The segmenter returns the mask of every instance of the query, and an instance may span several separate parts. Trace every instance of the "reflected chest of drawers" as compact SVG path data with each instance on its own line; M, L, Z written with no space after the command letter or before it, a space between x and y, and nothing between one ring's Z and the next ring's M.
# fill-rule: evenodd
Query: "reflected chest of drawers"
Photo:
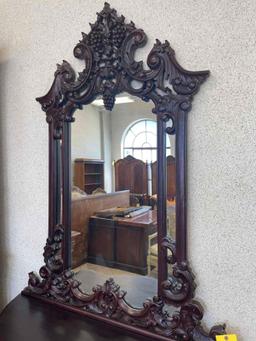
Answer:
M147 273L148 236L157 231L156 211L150 211L132 218L119 218L109 219L93 216L90 219L88 237L88 262L105 266L113 267L119 269L144 275L148 274Z

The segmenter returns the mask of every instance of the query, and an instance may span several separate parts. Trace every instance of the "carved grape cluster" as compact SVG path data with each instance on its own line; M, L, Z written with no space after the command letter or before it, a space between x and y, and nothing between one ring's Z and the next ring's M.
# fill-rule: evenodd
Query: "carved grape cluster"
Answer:
M103 96L103 100L105 108L110 111L113 109L115 101L115 97L112 95L108 93L104 93Z
M93 30L89 35L88 39L89 41L89 45L93 47L95 51L100 53L102 52L103 42L103 37L102 33L98 30Z
M112 32L112 41L115 46L120 47L125 37L126 33L126 29L124 25L120 23L118 23L113 27Z

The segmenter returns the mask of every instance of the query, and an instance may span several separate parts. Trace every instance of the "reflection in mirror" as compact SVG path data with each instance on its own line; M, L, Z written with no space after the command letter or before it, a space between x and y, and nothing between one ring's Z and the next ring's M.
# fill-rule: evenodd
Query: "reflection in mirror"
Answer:
M77 277L82 283L82 289L90 293L93 287L104 282L111 277L127 292L126 299L132 306L141 306L145 299L154 297L157 292L157 180L157 126L156 117L152 112L153 104L144 102L127 94L122 94L116 98L115 106L112 112L105 110L101 99L96 100L75 113L75 121L71 126L72 191L72 266ZM166 152L168 173L167 190L167 226L174 239L175 225L175 144L173 135L166 135Z
M55 224L62 224L62 204L63 200L62 181L62 169L63 165L62 160L62 140L58 139L56 141L56 170L57 168L56 175L56 184L55 182L56 190L56 220Z
M175 241L176 237L176 173L175 142L175 133L173 123L171 119L167 123L167 132L170 132L166 136L166 143L167 147L166 152L166 170L167 180L166 184L167 188L166 187L167 210L166 214L167 220L167 234L171 239ZM168 146L169 142L171 147L168 153Z

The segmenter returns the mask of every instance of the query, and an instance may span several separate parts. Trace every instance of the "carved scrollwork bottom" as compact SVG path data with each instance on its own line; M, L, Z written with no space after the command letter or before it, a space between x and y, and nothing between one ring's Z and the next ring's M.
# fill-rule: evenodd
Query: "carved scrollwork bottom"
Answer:
M196 303L192 303L181 306L180 310L171 315L164 309L164 303L160 298L156 297L145 301L142 308L134 308L127 303L125 299L126 293L120 289L113 279L107 280L104 284L94 287L91 294L86 294L79 289L80 283L74 279L74 274L70 271L66 271L56 278L40 281L38 277L36 281L31 281L35 275L30 275L30 279L28 287L22 292L27 295L38 296L60 303L67 307L71 306L79 313L86 315L86 312L93 313L95 317L100 316L126 325L140 328L152 332L152 337L159 335L172 340L182 341L210 341L215 340L215 336L225 332L225 326L217 326L211 329L210 333L206 333L199 324L203 316L203 312L200 306Z
M167 235L163 240L161 244L161 248L167 250L167 263L171 265L171 269L172 273L167 277L169 278L161 283L162 293L163 298L165 302L171 304L175 306L179 306L187 302L194 297L194 294L196 286L195 281L194 282L195 277L190 268L188 262L177 262L176 253L176 242Z
M33 272L29 274L28 286L24 289L23 294L42 298L60 304L68 309L69 307L81 314L91 313L96 316L104 317L108 321L122 323L128 326L134 327L151 332L153 337L157 338L157 334L170 340L185 341L195 340L196 341L209 341L215 339L215 335L223 332L225 327L215 327L208 333L204 332L200 325L203 315L203 311L198 303L191 303L182 305L179 310L171 315L165 309L165 303L161 297L154 297L145 301L142 308L135 308L128 304L125 298L126 292L122 291L112 278L108 280L102 285L98 285L92 289L91 293L85 293L80 288L80 282L75 279L73 272L69 270L61 271L62 265L59 259L60 248L63 236L63 229L61 225L56 226L52 237L47 239L46 245L44 249L44 256L45 264L40 270L40 276Z
M194 280L194 276L186 261L185 262L173 264L172 273L165 282L164 280L161 285L162 289L162 293L165 300L167 302L174 305L180 305L188 301L193 298L196 286Z

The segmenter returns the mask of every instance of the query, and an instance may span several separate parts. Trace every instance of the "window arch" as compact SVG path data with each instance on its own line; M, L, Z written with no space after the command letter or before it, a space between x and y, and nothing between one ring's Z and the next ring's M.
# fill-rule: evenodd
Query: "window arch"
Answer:
M122 158L130 155L145 162L152 162L156 161L157 157L157 125L156 121L149 119L142 119L132 123L126 130L123 135L122 142ZM170 141L168 135L166 135L166 154L169 155L171 154L171 148Z

